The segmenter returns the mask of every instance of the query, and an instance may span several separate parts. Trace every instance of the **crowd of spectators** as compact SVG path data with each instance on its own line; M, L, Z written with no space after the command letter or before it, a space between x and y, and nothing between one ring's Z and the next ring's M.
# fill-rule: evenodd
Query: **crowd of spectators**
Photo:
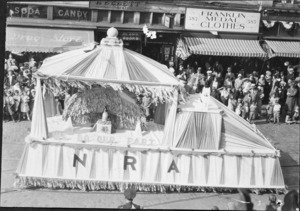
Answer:
M3 117L4 121L10 120L17 121L21 121L25 119L31 120L32 115L32 111L34 103L35 90L36 80L31 76L37 70L38 66L37 62L32 58L27 62L18 64L16 60L11 53L9 56L6 60L5 58L4 77L4 84L3 105L4 115Z
M179 71L175 74L174 68L170 66L170 70L181 80L188 94L201 93L205 95L210 95L221 102L234 112L251 123L255 120L265 117L267 122L271 122L278 123L283 121L288 124L295 123L299 123L300 91L300 65L293 65L287 61L284 64L285 69L273 67L268 63L262 72L259 68L246 71L238 67L236 61L234 64L224 68L220 62L216 61L214 63L210 62L203 64L196 62L179 66Z

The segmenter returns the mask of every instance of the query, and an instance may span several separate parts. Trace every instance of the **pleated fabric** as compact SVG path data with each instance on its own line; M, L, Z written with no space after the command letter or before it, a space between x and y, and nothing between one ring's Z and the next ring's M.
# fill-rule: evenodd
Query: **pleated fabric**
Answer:
M57 178L74 180L74 184L77 181L105 181L129 183L158 184L208 187L249 188L285 188L284 181L278 158L255 156L214 155L210 154L183 154L174 152L148 150L144 151L138 150L127 150L114 148L98 149L80 147L76 148L62 145L50 145L36 143L26 146L17 171L18 175L31 177L55 179ZM134 170L131 165L127 165L126 171L124 167L125 156L129 156L135 158ZM82 161L74 160L75 154Z
M69 80L84 81L122 83L141 84L152 84L166 86L179 85L178 79L169 71L167 67L151 59L121 46L117 46L99 45L94 50L87 52L83 49L71 51L46 59L37 73L39 76L56 78L64 80Z
M44 103L43 96L42 97L41 83L40 79L37 79L36 92L34 103L32 120L31 125L31 131L30 136L39 139L47 139L48 137L48 128L46 118Z

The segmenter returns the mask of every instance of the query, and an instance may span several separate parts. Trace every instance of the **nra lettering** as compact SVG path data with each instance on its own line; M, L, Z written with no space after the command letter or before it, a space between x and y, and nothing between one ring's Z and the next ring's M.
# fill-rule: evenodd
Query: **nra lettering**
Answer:
M123 170L132 169L130 170L136 171L136 167L135 165L137 164L137 160L135 157L126 155L124 156L123 169ZM82 160L77 154L74 154L73 159L73 167L77 167L79 162L82 166L86 167L87 154L85 153L84 152ZM173 172L180 173L180 172L177 166L175 161L173 159L168 169L167 170L168 173Z

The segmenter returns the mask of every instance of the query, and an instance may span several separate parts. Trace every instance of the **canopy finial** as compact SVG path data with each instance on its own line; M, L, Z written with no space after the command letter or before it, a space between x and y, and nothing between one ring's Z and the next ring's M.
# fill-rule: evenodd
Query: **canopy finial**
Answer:
M107 32L107 37L117 37L118 35L118 30L116 28L112 27L108 29Z

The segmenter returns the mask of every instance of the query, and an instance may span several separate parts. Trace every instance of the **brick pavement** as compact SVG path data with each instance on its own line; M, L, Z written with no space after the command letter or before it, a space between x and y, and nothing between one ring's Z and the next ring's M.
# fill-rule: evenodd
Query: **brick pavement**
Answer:
M16 169L25 144L24 139L30 128L30 122L14 123L10 122L3 125L2 169L1 184L1 206L8 207L62 207L101 208L115 208L119 205L125 202L122 193L107 191L89 192L60 190L38 189L22 189L18 190L13 187L14 178L13 175ZM222 209L226 209L228 202L233 201L233 198L237 198L237 194L204 193L139 193L136 198L135 203L140 204L149 209L209 209L215 205ZM276 147L282 150L282 156L280 160L286 184L291 188L299 190L299 125L281 125L265 124L264 121L258 121L257 126L272 142ZM268 200L268 194L260 195L251 194L252 200L255 204L255 210L263 210ZM283 195L279 195L279 199L283 199Z

